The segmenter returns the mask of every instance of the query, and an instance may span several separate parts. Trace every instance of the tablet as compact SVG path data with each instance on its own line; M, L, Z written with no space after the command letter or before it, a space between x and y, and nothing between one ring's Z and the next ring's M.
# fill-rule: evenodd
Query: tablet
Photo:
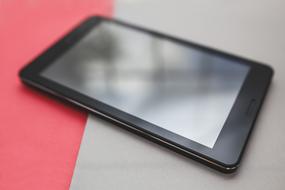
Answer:
M269 66L222 52L164 34L128 24L124 22L100 17L90 17L21 70L20 75L23 82L55 95L86 109L136 133L218 170L227 173L235 171L239 164L249 136L273 75L273 71Z

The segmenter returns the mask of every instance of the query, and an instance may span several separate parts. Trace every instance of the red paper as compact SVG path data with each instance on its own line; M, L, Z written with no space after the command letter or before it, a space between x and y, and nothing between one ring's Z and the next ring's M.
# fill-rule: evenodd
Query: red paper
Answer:
M77 24L83 19L90 15L99 14L110 16L112 11L112 0L62 0L58 1L44 0L2 0L0 3L0 67L0 104L1 108L0 119L0 190L26 190L68 190L70 184L86 120L87 114L77 110L70 106L66 105L43 94L22 85L18 77L18 70L34 58Z

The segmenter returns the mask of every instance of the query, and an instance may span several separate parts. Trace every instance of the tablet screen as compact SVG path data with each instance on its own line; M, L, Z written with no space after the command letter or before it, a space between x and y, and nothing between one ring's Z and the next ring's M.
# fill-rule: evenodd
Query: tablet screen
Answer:
M175 42L162 37L155 36L108 22L101 22L76 44L41 72L41 76L65 86L104 103L184 137L208 147L213 148L235 101L250 68L232 59L227 58Z

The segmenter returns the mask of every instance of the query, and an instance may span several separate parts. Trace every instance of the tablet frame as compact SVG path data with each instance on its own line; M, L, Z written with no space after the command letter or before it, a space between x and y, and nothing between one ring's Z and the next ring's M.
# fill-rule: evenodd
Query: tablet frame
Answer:
M84 21L74 29L44 52L21 70L19 75L23 82L68 101L118 124L123 127L173 150L196 160L225 173L231 173L236 170L240 163L242 155L253 127L258 113L260 109L273 75L273 69L266 65L260 63L223 52L197 44L154 31L131 25L121 21L105 18L97 16L93 16ZM219 135L213 148L208 147L169 131L153 124L101 102L41 76L40 73L56 59L74 45L100 22L109 22L120 25L133 30L151 35L157 36L195 48L211 54L214 54L229 59L237 60L243 64L249 66L249 71L235 102Z

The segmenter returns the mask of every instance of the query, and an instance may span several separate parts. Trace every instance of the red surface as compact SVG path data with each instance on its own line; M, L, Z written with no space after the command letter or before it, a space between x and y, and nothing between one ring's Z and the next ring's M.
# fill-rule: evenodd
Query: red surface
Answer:
M0 7L0 109L0 190L24 189L33 190L59 190L68 189L70 184L82 135L86 120L87 114L79 111L22 85L17 75L20 68L27 63L68 31L75 25L84 18L92 14L102 14L110 16L112 0L10 0L0 0Z

